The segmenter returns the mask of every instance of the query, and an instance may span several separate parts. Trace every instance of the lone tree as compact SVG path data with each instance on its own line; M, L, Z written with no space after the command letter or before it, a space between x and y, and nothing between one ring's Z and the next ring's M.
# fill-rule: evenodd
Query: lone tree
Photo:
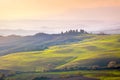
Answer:
M82 29L80 29L80 33L82 34L86 32Z

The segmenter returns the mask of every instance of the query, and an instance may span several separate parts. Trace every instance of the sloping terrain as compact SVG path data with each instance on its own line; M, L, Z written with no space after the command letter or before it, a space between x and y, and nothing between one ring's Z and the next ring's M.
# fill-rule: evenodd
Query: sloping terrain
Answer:
M88 39L84 39L83 41L73 43L62 45L61 45L50 47L49 48L42 51L38 51L24 52L14 53L3 56L0 57L0 69L6 69L20 71L41 71L53 69L63 69L67 67L68 68L79 66L92 66L94 65L105 66L111 61L116 61L118 65L119 63L120 65L120 35L85 35L88 36L95 36L93 37ZM79 37L81 36L76 36Z
M3 37L5 36L0 36L0 56L8 54L17 52L32 51L42 50L46 49L50 46L62 44L68 44L68 43L81 41L88 38L90 38L93 36L79 36L78 38L78 35L82 35L82 34L78 32L74 34L69 33L63 34L52 34L38 33L34 35L30 36L18 36L14 35Z

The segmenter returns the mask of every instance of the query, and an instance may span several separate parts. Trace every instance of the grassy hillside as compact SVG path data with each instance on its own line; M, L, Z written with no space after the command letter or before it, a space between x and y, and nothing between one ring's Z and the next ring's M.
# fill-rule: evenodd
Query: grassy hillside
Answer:
M19 71L42 71L52 69L58 69L74 67L79 66L92 66L94 65L105 66L107 65L109 61L116 61L119 65L120 63L120 35L93 35L95 36L89 39L86 39L82 41L74 43L63 45L56 46L50 47L47 49L43 51L24 52L16 53L15 53L3 56L0 57L0 69L7 69ZM92 35L85 35L88 36L94 36ZM78 37L80 37L79 35Z
M15 35L7 36L1 36L0 39L0 56L1 56L12 53L20 52L35 51L40 50L38 51L46 49L51 46L59 45L64 44L68 44L74 42L78 42L88 38L90 38L93 36L81 36L86 34L87 33L83 33L77 32L76 34L76 32L71 34L71 32L67 33L59 34L50 34L42 33L38 33L34 35L28 36L19 36ZM78 35L82 35L80 36L78 38Z
M36 77L42 77L46 76L44 77L53 78L51 79L45 79L48 80L120 80L120 71L116 70L109 70L111 71L107 70L103 70L99 71L93 70L84 70L84 71L82 70L80 71L74 71L60 72L51 72L37 73L27 73L15 74L17 75L7 77L6 80L32 80ZM44 79L39 79L42 80Z

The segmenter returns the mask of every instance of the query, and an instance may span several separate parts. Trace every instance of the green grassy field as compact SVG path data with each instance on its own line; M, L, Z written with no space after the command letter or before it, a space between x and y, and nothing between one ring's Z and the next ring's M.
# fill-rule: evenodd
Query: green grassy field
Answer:
M120 80L120 71L116 70L109 70L111 71L107 70L103 70L99 71L95 70L83 70L79 71L74 71L60 72L47 72L41 73L43 72L33 73L25 73L17 74L13 76L8 77L4 80L31 80L35 78L36 77L40 77L44 76L50 78L61 78L61 80L65 78L67 78L77 76L81 76L85 77L90 78L101 80ZM83 78L82 80L84 80Z
M62 69L66 67L70 67L81 66L91 66L96 65L103 66L107 66L108 62L113 60L117 62L119 65L120 61L120 35L85 35L88 36L95 36L89 39L86 39L82 41L75 43L68 44L55 46L50 47L47 49L43 51L24 52L22 52L10 54L3 56L0 57L0 69L12 70L19 71L37 71L41 72L45 70L56 69ZM79 35L78 37L80 37Z

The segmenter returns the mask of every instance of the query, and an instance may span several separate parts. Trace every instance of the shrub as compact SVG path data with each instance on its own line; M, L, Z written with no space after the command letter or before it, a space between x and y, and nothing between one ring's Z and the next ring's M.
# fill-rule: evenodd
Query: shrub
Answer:
M117 65L116 61L110 61L107 66L109 68L115 68Z
M37 77L32 80L49 80L49 78L45 77Z
M68 78L72 76L70 75L64 74L59 77L61 78Z
M0 73L0 80L4 80L5 76L4 74Z

